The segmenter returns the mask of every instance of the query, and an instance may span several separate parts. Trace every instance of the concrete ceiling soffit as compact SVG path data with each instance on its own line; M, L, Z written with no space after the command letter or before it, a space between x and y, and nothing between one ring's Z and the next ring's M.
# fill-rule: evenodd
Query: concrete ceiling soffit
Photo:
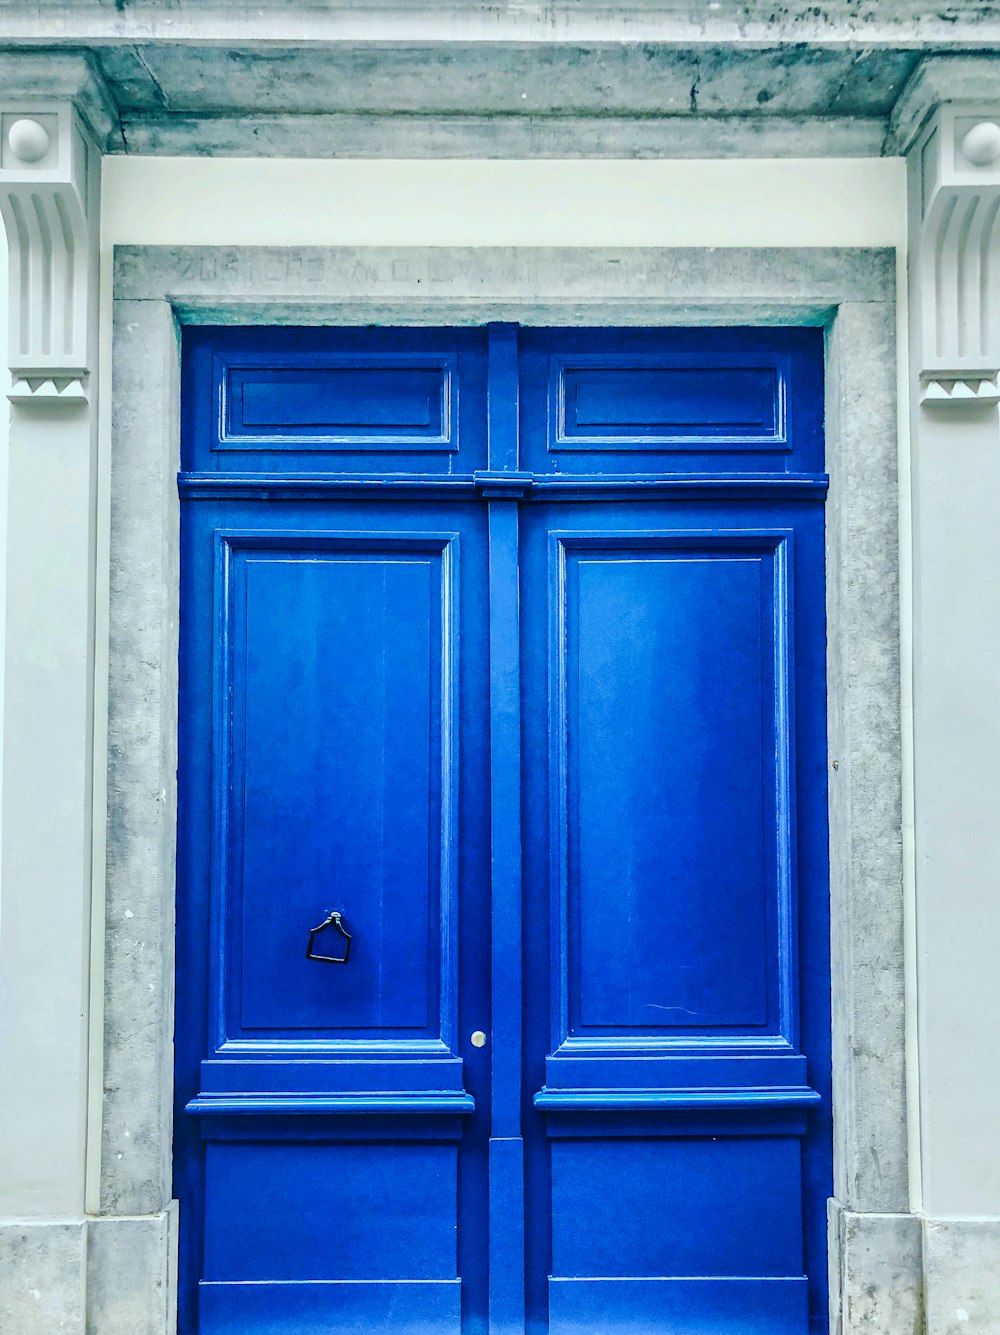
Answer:
M0 16L0 40L77 45L157 41L281 43L305 41L454 41L459 40L567 42L627 41L665 43L679 46L794 43L840 46L958 49L1000 43L1000 5L990 0L952 0L946 5L920 0L827 0L823 3L761 3L751 0L622 0L614 5L602 0L386 0L143 0L36 0L29 4L7 4Z
M93 53L117 106L122 140L110 148L139 153L316 156L674 157L872 155L880 153L888 114L919 58L913 51L828 49L806 46L680 49L639 43L596 45L453 42L427 45L343 43L219 48L176 43L134 44L95 48Z

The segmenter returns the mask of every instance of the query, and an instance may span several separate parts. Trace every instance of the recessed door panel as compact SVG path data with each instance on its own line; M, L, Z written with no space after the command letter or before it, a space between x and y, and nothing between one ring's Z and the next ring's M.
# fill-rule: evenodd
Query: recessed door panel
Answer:
M454 1145L400 1144L388 1148L368 1143L212 1143L207 1153L208 1206L206 1213L204 1275L209 1282L344 1281L353 1282L454 1279L456 1259L454 1215L457 1180L457 1153ZM249 1219L259 1212L270 1222L267 1230L233 1229L233 1218Z
M450 619L453 539L422 549L406 539L302 539L299 546L257 548L228 543L233 683L233 881L241 911L232 918L240 950L233 969L233 1016L240 1032L297 1030L371 1034L399 1031L440 1035L441 959L442 896L449 898L446 822L454 807L451 747L443 732L453 683ZM306 932L338 908L351 937L349 965L339 970L324 969L306 956Z
M802 1217L786 1209L786 1203L801 1194L801 1165L798 1139L790 1137L711 1137L560 1140L552 1146L553 1236L553 1273L563 1277L723 1277L742 1274L793 1275L802 1265Z
M737 1031L777 1024L776 797L785 761L785 729L776 732L775 618L776 614L775 543L756 549L737 535L716 538L590 534L555 539L562 604L556 629L565 663L559 688L566 712L560 722L565 759L565 861L569 1032Z
M625 355L610 353L599 355L582 353L574 357L552 357L550 413L557 423L550 450L650 450L699 448L787 449L784 408L788 366L785 357L763 367L735 360L725 353L716 357L716 367L699 366L697 356Z

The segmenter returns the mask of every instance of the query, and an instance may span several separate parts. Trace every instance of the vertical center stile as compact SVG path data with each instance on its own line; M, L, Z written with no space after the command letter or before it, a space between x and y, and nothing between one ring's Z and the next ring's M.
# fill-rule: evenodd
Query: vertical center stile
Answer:
M524 1178L520 1115L522 1059L521 885L522 877L521 822L518 495L484 486L489 512L489 629L491 832L491 1131L489 1161L489 1324L491 1335L513 1335L524 1330ZM518 473L518 388L517 325L496 323L489 328L488 379L488 463L490 474Z

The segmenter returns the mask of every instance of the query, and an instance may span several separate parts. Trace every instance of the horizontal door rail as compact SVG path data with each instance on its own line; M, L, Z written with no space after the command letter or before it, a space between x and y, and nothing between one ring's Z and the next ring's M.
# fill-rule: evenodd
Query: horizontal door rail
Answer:
M492 493L510 495L511 491L497 491L505 484L502 475L415 475L286 474L226 474L211 472L183 472L178 475L179 494L189 500L261 499L316 500L419 496L424 499L477 500ZM791 474L731 475L695 473L672 473L668 475L590 475L578 477L557 477L519 472L510 476L510 487L518 498L554 500L601 499L715 498L762 499L770 497L823 500L830 486L827 474Z
M312 1116L319 1115L349 1115L361 1113L386 1114L436 1114L469 1115L475 1111L475 1099L469 1094L432 1094L423 1096L406 1093L389 1094L310 1095L230 1094L222 1095L200 1094L186 1104L186 1111L193 1115L255 1116L276 1114Z
M807 1107L822 1103L821 1094L806 1086L790 1087L703 1088L636 1090L560 1089L542 1088L533 1098L534 1106L543 1111L691 1109L789 1107Z

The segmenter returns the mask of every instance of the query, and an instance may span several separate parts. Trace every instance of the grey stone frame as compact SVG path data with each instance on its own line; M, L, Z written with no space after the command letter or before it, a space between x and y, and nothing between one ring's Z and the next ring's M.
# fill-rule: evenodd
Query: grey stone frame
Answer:
M828 698L832 923L835 1199L830 1207L833 1329L913 1330L920 1300L919 1239L909 1214L904 1056L904 952L901 859L901 787L894 251L858 249L729 249L123 248L115 253L110 562L109 832L106 899L105 1078L101 1180L102 1211L111 1215L154 1215L170 1201L177 719L179 372L179 326L185 323L466 324L500 318L551 324L811 324L825 327L827 354L827 447L831 486L827 512Z

